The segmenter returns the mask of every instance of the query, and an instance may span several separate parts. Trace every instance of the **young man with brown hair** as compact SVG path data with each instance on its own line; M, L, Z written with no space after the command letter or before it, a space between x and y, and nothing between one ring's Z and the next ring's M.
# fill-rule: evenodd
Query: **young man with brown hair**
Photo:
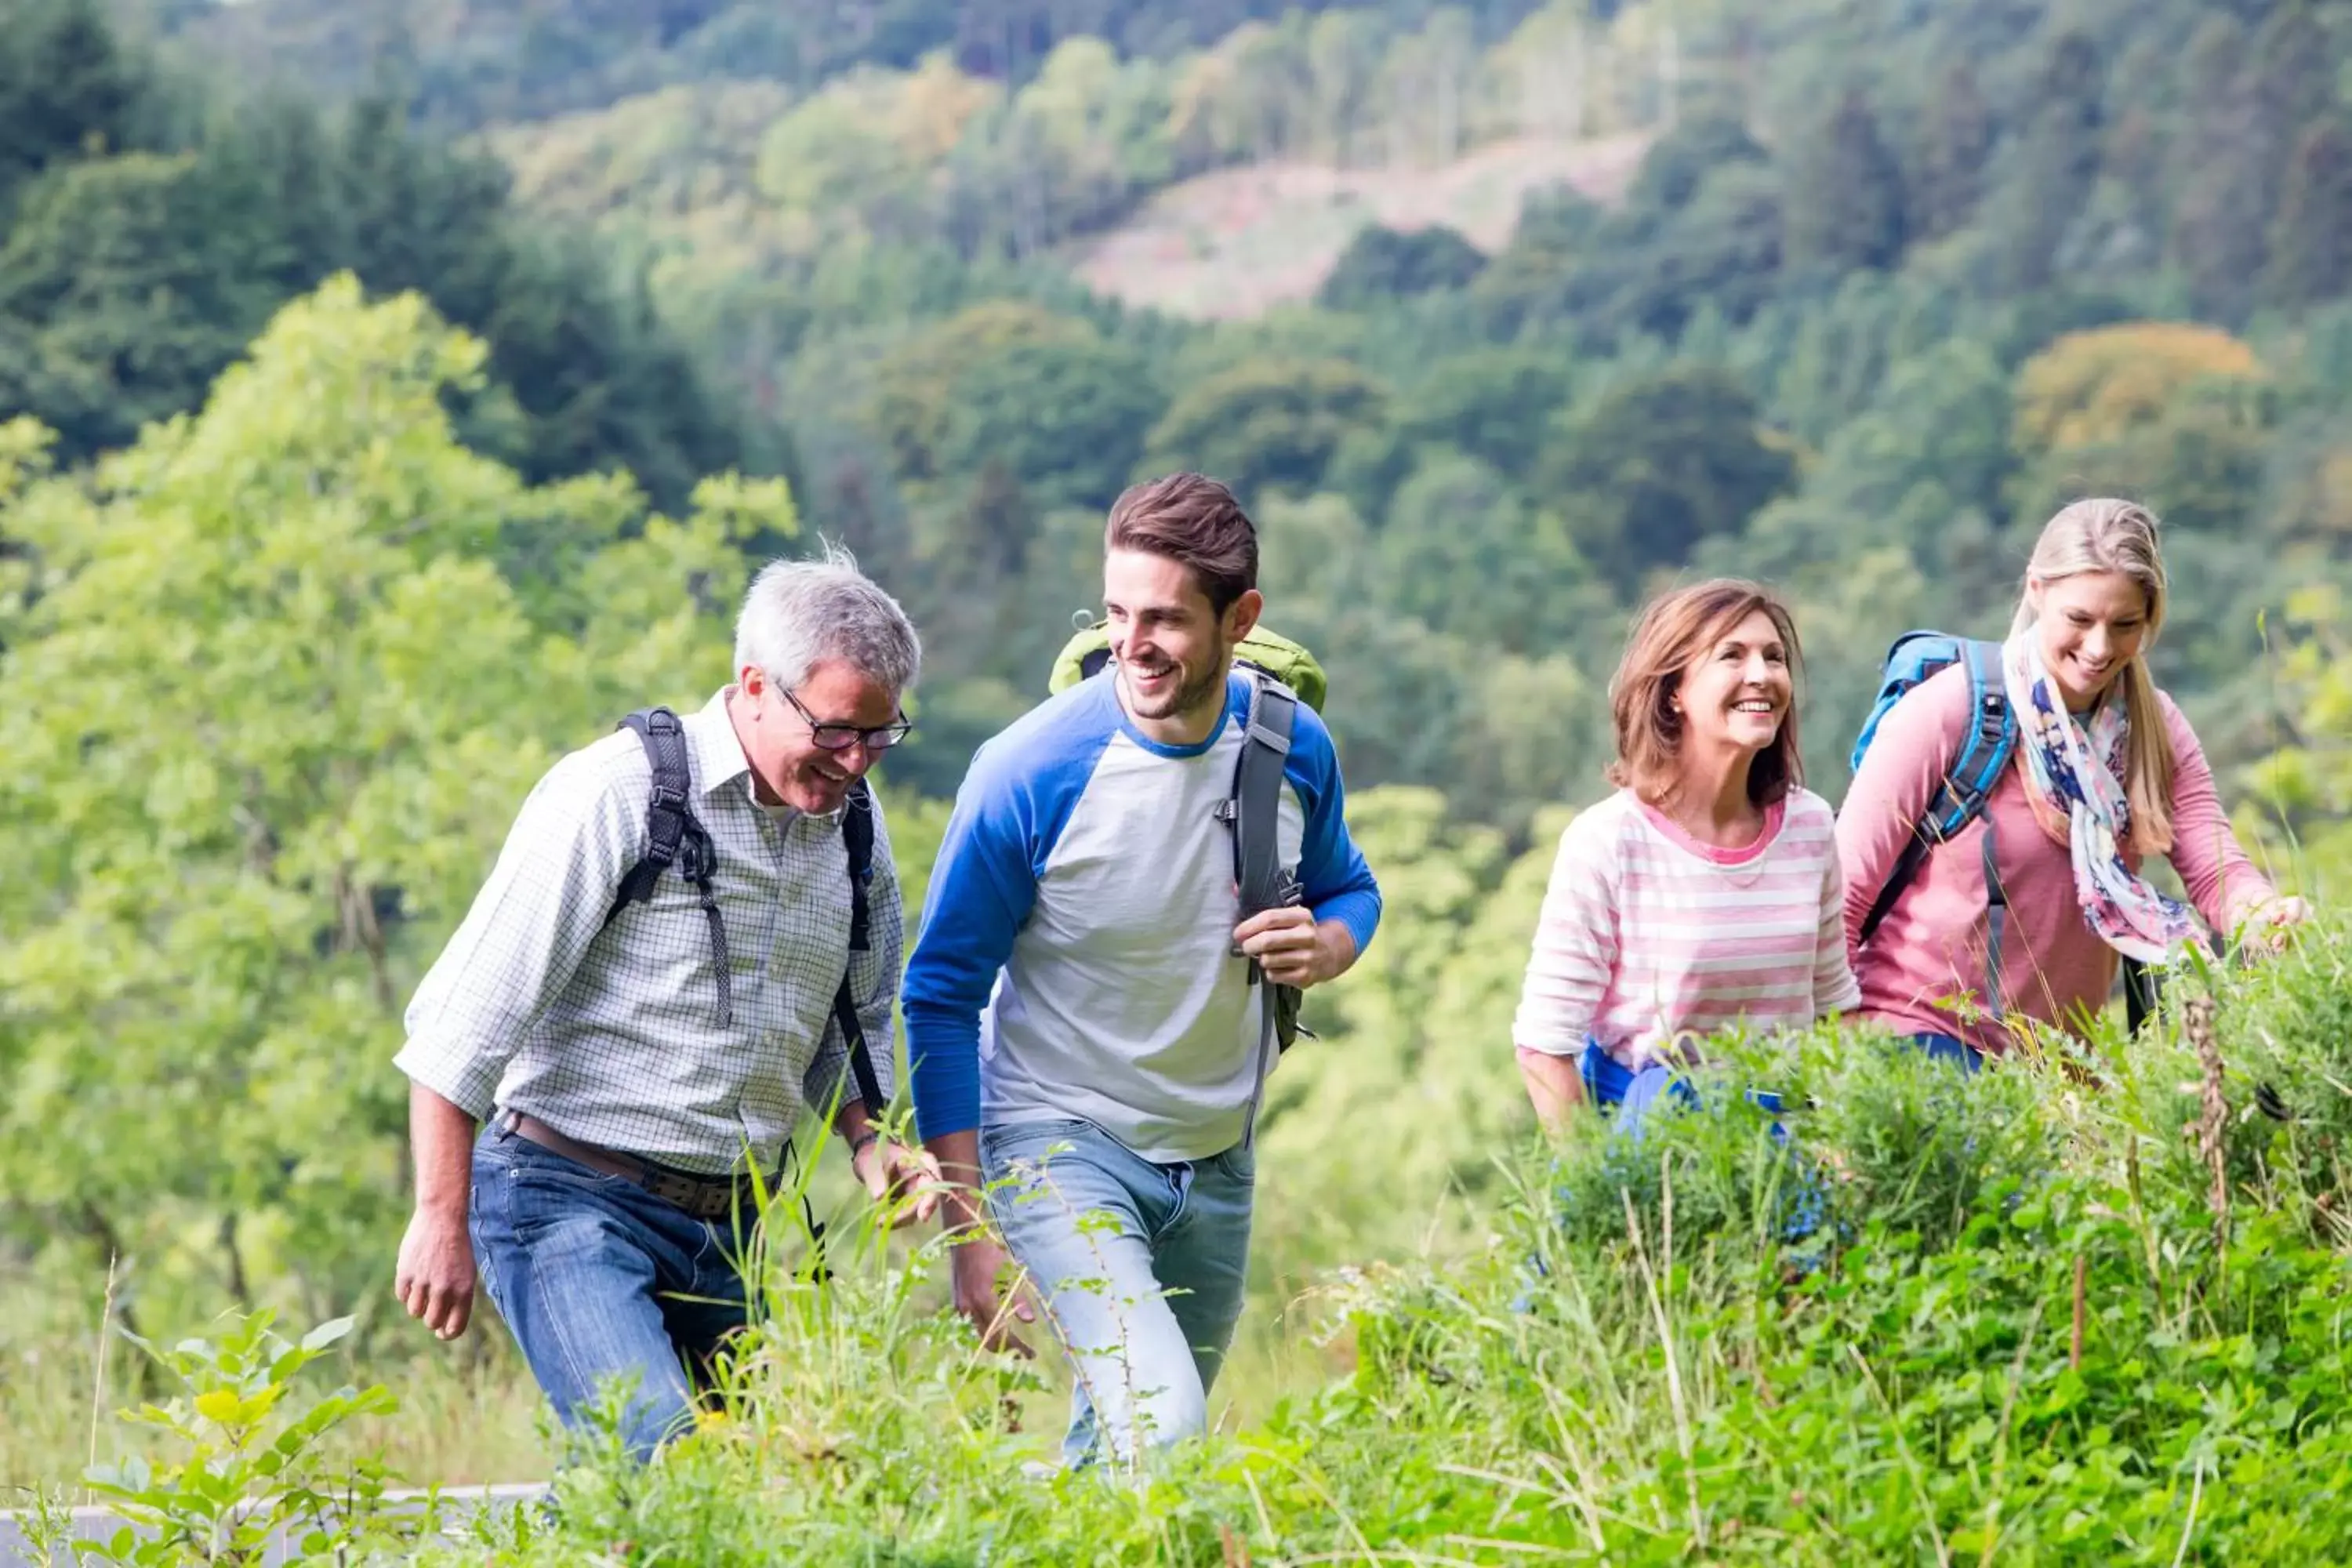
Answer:
M1297 881L1298 903L1239 919L1231 799L1259 684L1233 657L1260 615L1255 528L1223 484L1181 473L1129 489L1112 509L1106 534L1105 600L1112 650L1109 668L1044 703L982 747L964 782L937 862L903 995L919 1130L950 1179L964 1189L944 1207L951 1229L982 1225L978 1189L1072 1358L1077 1384L1066 1458L1135 1460L1145 1449L1196 1435L1243 1302L1254 1181L1253 1125L1276 1047L1264 984L1309 987L1344 973L1371 939L1381 911L1378 886L1344 826L1340 773L1328 732L1306 705L1297 705L1278 803L1280 864ZM978 1236L955 1249L955 1301L993 1343L1017 1345L997 1290L1003 1250Z

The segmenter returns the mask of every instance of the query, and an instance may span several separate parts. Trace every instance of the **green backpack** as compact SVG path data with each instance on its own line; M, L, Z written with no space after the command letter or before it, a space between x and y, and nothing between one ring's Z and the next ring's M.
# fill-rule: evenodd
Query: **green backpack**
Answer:
M1327 679L1322 667L1306 647L1261 626L1254 628L1236 648L1236 663L1265 672L1286 686L1310 707L1321 712L1327 694ZM1110 643L1107 622L1095 621L1081 625L1058 655L1049 679L1049 692L1057 693L1105 668L1109 659Z
M1328 689L1324 671L1310 651L1297 643L1259 626L1244 638L1236 651L1236 666L1257 671L1256 689L1232 793L1219 814L1234 828L1235 880L1243 921L1266 909L1297 903L1303 895L1297 882L1281 868L1278 829L1279 801L1297 703L1302 700L1319 712ZM1102 671L1109 663L1109 639L1106 623L1082 624L1055 661L1048 689L1056 694ZM1298 1020L1303 996L1297 987L1270 983L1264 987L1269 1011L1268 1024L1278 1051L1286 1051L1304 1030ZM1252 961L1252 984L1263 978Z

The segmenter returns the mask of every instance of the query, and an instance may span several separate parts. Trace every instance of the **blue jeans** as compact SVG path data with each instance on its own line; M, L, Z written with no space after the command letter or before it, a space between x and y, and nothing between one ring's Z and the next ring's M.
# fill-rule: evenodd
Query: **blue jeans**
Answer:
M1595 1041L1589 1040L1578 1066L1588 1096L1597 1107L1611 1107L1616 1131L1638 1145L1644 1120L1660 1101L1667 1099L1687 1108L1699 1105L1698 1092L1687 1078L1674 1068L1657 1064L1635 1071L1618 1063ZM1809 1164L1800 1163L1782 1234L1785 1240L1801 1241L1812 1236L1821 1225L1826 1197L1819 1179ZM1790 1144L1789 1132L1780 1119L1785 1110L1780 1096L1769 1090L1748 1089L1744 1098L1774 1119L1769 1129L1772 1139L1785 1148Z
M1613 1108L1617 1126L1638 1142L1642 1121L1660 1100L1670 1098L1687 1107L1698 1104L1697 1093L1688 1079L1671 1067L1657 1064L1634 1071L1617 1063L1597 1042L1589 1040L1578 1066L1588 1097L1595 1105ZM1783 1108L1780 1097L1771 1091L1748 1090L1747 1099L1777 1119ZM1785 1142L1785 1131L1776 1120L1773 1135Z
M1064 1461L1074 1468L1097 1459L1105 1444L1122 1463L1206 1431L1207 1397L1227 1352L1244 1300L1254 1189L1254 1153L1240 1145L1203 1161L1149 1162L1090 1122L1069 1120L983 1126L980 1142L992 1212L1009 1248L1045 1305L1076 1379Z
M478 1140L473 1152L469 1229L481 1283L565 1426L577 1428L605 1383L617 1379L633 1385L620 1432L631 1452L643 1459L692 1420L693 1402L685 1363L700 1363L748 1319L743 1281L733 1256L737 1229L730 1220L702 1222L625 1179L591 1170L491 1123Z
M1933 1059L1951 1063L1971 1073L1982 1069L1982 1057L1976 1049L1956 1037L1940 1033L1927 1032L1907 1036L1907 1043L1917 1048Z

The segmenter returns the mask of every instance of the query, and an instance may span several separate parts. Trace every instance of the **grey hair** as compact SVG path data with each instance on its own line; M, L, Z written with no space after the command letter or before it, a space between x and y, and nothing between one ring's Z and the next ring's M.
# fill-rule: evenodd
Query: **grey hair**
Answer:
M787 691L803 684L821 663L836 660L847 663L865 677L901 696L915 682L920 666L920 640L902 607L891 595L860 572L851 552L829 540L817 559L777 559L760 571L746 594L737 625L734 671L756 665L771 681Z

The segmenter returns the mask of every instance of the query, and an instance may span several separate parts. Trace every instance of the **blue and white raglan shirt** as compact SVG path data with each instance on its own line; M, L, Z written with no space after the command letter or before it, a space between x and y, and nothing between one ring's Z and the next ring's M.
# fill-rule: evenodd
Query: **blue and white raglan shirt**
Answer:
M929 887L922 928L901 989L919 1131L925 1139L987 1125L1070 1119L1093 1122L1149 1160L1207 1159L1243 1141L1273 1046L1263 1038L1263 1001L1231 939L1238 920L1232 829L1217 810L1231 795L1255 678L1239 669L1229 676L1227 710L1205 742L1175 748L1147 740L1125 716L1109 673L1086 679L1034 709L981 749L961 787ZM1315 711L1298 705L1280 806L1280 846L1316 918L1344 921L1360 952L1370 946L1381 910L1377 883L1343 823L1343 790L1333 741Z

